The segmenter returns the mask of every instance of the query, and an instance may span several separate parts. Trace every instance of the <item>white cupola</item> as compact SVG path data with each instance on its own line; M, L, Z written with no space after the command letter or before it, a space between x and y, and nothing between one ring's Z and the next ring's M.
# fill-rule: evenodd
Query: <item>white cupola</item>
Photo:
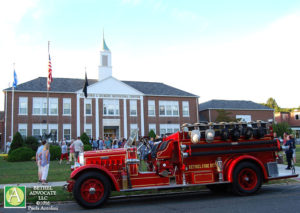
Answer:
M104 34L103 36L103 44L102 48L100 52L100 58L99 73L98 80L100 81L107 78L112 76L111 56L111 52L107 45L106 44L104 37Z

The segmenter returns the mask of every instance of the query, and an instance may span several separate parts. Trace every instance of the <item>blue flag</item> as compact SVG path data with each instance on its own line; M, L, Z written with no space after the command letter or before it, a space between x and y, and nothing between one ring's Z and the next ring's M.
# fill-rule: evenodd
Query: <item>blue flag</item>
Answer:
M16 88L18 82L17 77L17 75L14 69L14 76L13 87Z

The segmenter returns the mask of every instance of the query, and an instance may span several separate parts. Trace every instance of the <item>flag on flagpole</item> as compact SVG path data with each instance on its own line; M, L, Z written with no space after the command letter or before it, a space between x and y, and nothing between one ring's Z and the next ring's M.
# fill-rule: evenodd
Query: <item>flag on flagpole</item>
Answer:
M14 76L13 87L16 88L18 83L16 71L15 73L15 69L14 71Z
M47 86L47 90L49 91L50 90L50 86L52 81L52 68L51 61L50 52L49 54L49 58L48 71Z
M87 97L87 91L88 83L87 74L85 71L85 83L83 88L83 92L86 99Z

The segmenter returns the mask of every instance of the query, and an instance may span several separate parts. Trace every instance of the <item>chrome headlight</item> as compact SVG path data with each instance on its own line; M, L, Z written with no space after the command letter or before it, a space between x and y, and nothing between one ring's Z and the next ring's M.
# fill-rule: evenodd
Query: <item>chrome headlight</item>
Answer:
M192 130L191 135L191 139L192 143L198 143L200 141L201 135L200 131L198 130Z
M215 131L212 129L207 129L205 133L206 142L210 143L211 142L214 140L215 135Z
M79 153L79 161L80 165L84 165L84 153Z

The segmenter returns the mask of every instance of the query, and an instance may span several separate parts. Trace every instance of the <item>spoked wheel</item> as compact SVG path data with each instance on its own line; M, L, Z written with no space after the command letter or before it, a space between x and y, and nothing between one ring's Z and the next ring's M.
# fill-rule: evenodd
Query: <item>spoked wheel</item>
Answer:
M99 173L95 172L90 172L83 174L76 180L73 191L74 196L77 202L82 206L86 208L94 208L98 207L105 202L108 197L110 193L111 186L109 180L103 175Z
M238 164L234 170L233 175L232 191L236 194L241 195L250 195L255 193L260 189L262 182L262 176L260 168L254 164L250 162L243 162L239 164Z

